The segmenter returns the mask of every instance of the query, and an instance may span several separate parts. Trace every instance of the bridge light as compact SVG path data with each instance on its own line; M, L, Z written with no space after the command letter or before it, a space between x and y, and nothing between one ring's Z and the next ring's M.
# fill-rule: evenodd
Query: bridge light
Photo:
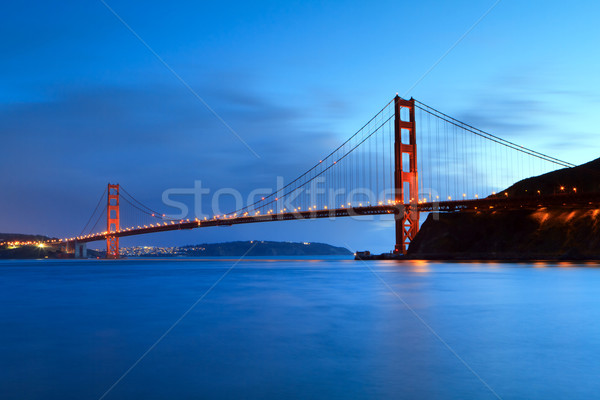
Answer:
M566 190L565 189L564 186L561 186L560 189L562 191Z
M573 190L576 194L577 191L577 188L575 187L574 186Z
M39 243L38 246L40 248L44 248L45 246L45 244L43 243Z

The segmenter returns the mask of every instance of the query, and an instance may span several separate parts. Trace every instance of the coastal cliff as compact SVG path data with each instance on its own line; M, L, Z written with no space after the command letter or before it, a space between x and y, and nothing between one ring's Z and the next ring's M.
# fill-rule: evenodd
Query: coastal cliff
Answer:
M486 211L430 214L410 246L408 256L412 258L439 259L600 259L600 209L553 209L543 208L538 210L496 211Z
M563 207L510 210L465 211L453 213L433 213L429 215L408 250L408 257L426 259L503 259L600 259L600 209L579 209ZM520 181L500 193L500 197L506 192L510 196L520 197L535 196L546 193L553 194L574 192L578 193L600 193L600 158L576 167L562 169Z

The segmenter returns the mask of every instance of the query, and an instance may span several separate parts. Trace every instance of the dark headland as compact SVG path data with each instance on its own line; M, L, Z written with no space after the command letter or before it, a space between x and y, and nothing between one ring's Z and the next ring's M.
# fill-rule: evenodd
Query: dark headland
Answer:
M63 252L59 246L52 246L40 245L40 243L52 240L57 238L40 235L7 233L0 233L0 259L45 259L70 258L73 256ZM97 257L101 254L93 250L88 250L88 257Z
M600 260L600 209L579 209L559 207L531 209L507 210L465 211L453 213L433 213L429 215L408 250L408 258L417 259L472 260L476 259L483 260ZM520 181L503 191L511 197L539 196L544 193L554 194L571 192L584 193L600 193L600 158L576 167L562 169Z

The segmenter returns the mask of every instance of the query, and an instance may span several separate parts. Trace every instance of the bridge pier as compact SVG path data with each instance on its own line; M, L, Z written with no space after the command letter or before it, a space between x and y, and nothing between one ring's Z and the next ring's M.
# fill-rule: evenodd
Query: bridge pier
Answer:
M76 241L68 241L62 246L62 250L67 254L72 254L74 258L87 258L87 243L79 243Z
M417 158L416 128L414 99L405 100L396 95L394 101L395 111L394 130L395 134L394 145L395 163L394 184L394 196L396 204L399 208L395 218L395 227L396 241L394 253L406 255L410 243L417 234L419 227L419 219L418 202L419 198L418 183ZM402 118L402 108L408 110L408 118Z
M74 245L75 249L74 250L74 257L77 258L87 258L87 244L85 243L79 243L75 242Z
M75 242L69 241L62 246L62 251L66 253L67 254L74 254L75 250Z

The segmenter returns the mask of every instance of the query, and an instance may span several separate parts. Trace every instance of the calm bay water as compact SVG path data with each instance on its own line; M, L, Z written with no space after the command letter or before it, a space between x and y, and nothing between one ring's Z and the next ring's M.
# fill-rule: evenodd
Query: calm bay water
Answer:
M46 261L0 261L0 399L100 399L173 399L263 399L371 399L375 398L440 399L496 398L513 399L594 398L600 391L600 269L594 265L556 264L439 263L378 261L360 262L337 258L307 259L277 259L253 258L239 262L212 290L199 300L235 263L235 259L192 260ZM157 343L158 339L197 302L190 312ZM146 351L147 355L122 377Z

